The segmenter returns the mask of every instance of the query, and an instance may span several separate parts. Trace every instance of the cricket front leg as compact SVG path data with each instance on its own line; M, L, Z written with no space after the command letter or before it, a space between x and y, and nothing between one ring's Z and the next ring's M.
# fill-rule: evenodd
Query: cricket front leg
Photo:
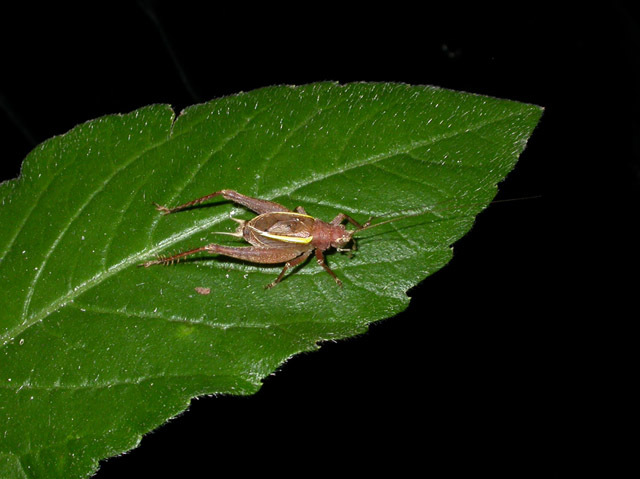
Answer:
M345 220L346 220L356 227L357 229L361 229L365 227L369 226L371 219L368 220L365 224L366 225L361 225L355 220L349 216L344 213L339 213L330 223L331 225L336 226L340 224Z
M250 197L241 194L233 190L220 190L172 208L155 204L156 208L164 214L169 214L200 204L214 197L221 196L225 199L244 206L259 214L274 212L289 212L290 210L283 206L274 202Z

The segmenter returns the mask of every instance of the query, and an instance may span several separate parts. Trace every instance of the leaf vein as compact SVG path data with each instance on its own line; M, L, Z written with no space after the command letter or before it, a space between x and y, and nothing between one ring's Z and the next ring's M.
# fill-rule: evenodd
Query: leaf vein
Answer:
M16 227L13 235L7 244L5 249L0 256L0 263L9 252L13 246L15 241L34 211L37 209L45 191L51 185L58 175L74 163L73 161L58 170L50 176L50 179L41 191L39 191L37 196L30 202L31 206L24 216L24 219L21 224Z
M491 124L500 122L512 117L523 116L525 113L511 113L502 117L477 123L471 128L456 130L422 140L410 142L405 147L397 147L391 150L375 155L365 157L360 160L332 171L317 174L310 177L304 178L297 182L292 181L282 188L274 188L267 197L274 198L288 195L314 183L319 182L336 175L342 174L348 171L372 164L403 154L407 154L418 148L433 144L463 134L483 128Z
M242 132L246 131L249 125L262 110L255 110L253 114L247 117L244 124L230 135L227 137L222 139L221 143L216 148L209 152L203 162L198 162L196 167L187 179L174 193L166 204L173 204L186 188L193 182L197 175L212 158L217 153L223 150L225 146L239 136ZM162 217L160 214L151 222L147 236L150 241ZM216 219L219 221L223 218L219 215Z
M24 303L22 318L24 323L27 319L30 304L38 282L42 274L49 259L74 222L79 218L81 214L91 203L96 196L103 191L112 180L119 174L126 169L143 155L148 152L156 148L166 140L162 142L153 144L134 155L125 162L118 166L101 184L96 190L92 192L84 202L70 218L66 225L60 231L47 250L42 261L37 270L28 288Z
M421 181L415 177L409 175L405 175L395 170L386 168L382 166L378 163L374 163L372 166L376 168L385 173L395 176L400 179L414 183L430 188L443 196L447 196L446 192L440 188L436 187L435 185L430 182L425 181Z
M252 323L243 322L225 323L214 322L192 318L186 318L175 316L163 316L165 315L141 311L136 311L120 310L79 303L74 303L70 306L75 309L92 312L94 313L128 317L135 316L146 319L162 320L170 322L185 324L192 326L200 326L216 330L223 330L235 328L245 329L267 329L271 326L270 324Z
M269 167L272 162L282 149L287 140L289 140L295 133L308 124L319 115L336 108L348 100L344 99L335 104L324 108L319 107L306 117L299 124L294 126L282 139L277 148L269 156L265 158L264 165L259 177L256 181L254 194L259 195L259 185L263 182Z

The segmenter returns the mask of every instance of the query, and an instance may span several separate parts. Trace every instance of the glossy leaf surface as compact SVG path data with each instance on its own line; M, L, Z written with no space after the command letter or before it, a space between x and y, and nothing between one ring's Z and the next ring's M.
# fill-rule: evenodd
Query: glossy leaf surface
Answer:
M319 341L346 337L365 331L369 323L397 314L408 306L407 290L449 262L452 244L469 230L476 216L494 197L497 183L513 168L541 114L540 107L435 88L390 84L318 84L296 87L271 87L187 108L176 120L169 105L152 105L128 114L102 117L42 143L24 161L21 177L0 185L0 431L0 477L83 477L95 470L98 460L135 448L142 435L185 409L194 396L213 393L250 394L260 388L261 380L295 353L316 349ZM360 233L356 255L330 254L327 261L345 284L342 289L312 260L270 290L263 289L282 268L250 264L222 257L205 257L168 267L138 268L139 264L156 256L212 243L244 245L240 240L213 233L236 230L229 217L252 218L250 211L219 200L174 215L160 216L150 203L179 204L223 188L274 201L292 208L302 204L309 214L327 220L344 211L357 219L427 210L425 214ZM210 288L210 294L198 294L195 288Z

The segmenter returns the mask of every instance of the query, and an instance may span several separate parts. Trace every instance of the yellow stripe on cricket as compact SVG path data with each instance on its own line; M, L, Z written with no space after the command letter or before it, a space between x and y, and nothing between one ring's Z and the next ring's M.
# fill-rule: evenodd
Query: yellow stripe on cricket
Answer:
M309 244L313 240L313 236L301 237L292 236L278 235L259 230L252 225L248 225L248 227L260 235L267 238L289 243L302 244Z

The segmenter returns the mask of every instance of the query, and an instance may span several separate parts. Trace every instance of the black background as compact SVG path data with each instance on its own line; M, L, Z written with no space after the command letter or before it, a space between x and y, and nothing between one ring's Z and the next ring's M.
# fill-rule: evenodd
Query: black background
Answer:
M91 2L91 6L51 6L4 11L0 19L0 128L3 154L0 181L18 176L21 160L39 142L103 114L126 112L151 103L169 103L178 111L190 104L273 84L301 84L319 81L390 81L433 85L542 105L546 111L519 163L500 188L499 199L538 195L542 198L494 205L481 215L470 234L456 244L453 262L412 290L412 304L403 314L376 324L363 336L324 345L320 351L290 359L253 397L210 397L194 400L188 411L145 437L138 449L103 462L97 478L151 477L174 472L182 477L212 476L229 471L241 474L282 474L391 472L400 477L416 471L456 476L468 472L560 475L564 467L554 461L565 458L575 435L592 427L580 419L589 392L582 380L600 374L598 362L586 354L604 346L600 342L586 344L592 328L582 306L592 304L586 289L575 294L571 291L586 278L601 282L594 270L603 263L626 261L616 252L634 244L627 211L638 199L638 73L640 46L638 16L623 3L607 3L608 7L561 7L554 5L431 8L408 4L346 6L338 3L306 8L204 6L188 2ZM575 253L604 229L603 221L620 216L614 249L601 243L581 256Z

